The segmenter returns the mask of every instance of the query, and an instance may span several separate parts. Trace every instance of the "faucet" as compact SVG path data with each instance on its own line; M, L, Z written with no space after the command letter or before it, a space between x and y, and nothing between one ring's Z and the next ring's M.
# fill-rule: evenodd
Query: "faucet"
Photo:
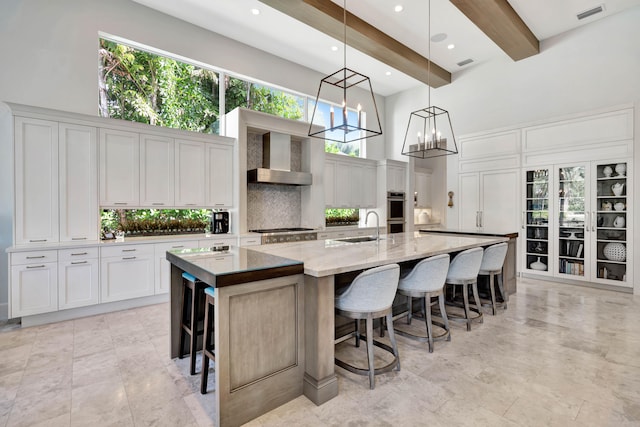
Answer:
M373 211L369 211L366 216L365 219L365 223L368 223L368 218L369 214L374 214L376 218L376 240L378 243L379 239L379 235L380 231L379 224L379 216L377 212Z

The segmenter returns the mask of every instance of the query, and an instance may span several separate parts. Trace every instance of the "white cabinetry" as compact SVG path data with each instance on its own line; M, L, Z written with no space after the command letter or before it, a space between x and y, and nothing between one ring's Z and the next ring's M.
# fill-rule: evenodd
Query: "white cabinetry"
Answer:
M471 229L486 230L493 232L512 232L520 227L520 222L518 204L519 198L519 169L511 169L509 170L466 173L459 175L459 225L460 229L473 230Z
M97 241L99 237L98 232L98 180L97 129L93 127L61 123L59 123L59 178L60 242Z
M174 205L174 139L165 137L141 134L140 137L140 203L142 206L169 207Z
M250 246L261 245L261 236L241 236L239 240L239 246L244 247Z
M154 249L152 244L147 245L125 245L105 247L101 248L101 268L100 273L101 299L102 303L152 295L154 294Z
M100 129L100 204L105 207L138 206L140 202L139 192L140 188L140 160L139 137L138 133L107 129Z
M50 243L58 241L59 237L58 162L58 122L27 118L15 117L15 245Z
M228 246L232 247L238 245L238 238L235 236L231 236L223 234L213 235L207 239L203 239L198 241L198 247L203 248L221 246Z
M431 185L431 173L425 172L415 172L415 207L420 208L431 208L431 192L432 194Z
M206 171L207 175L206 180L206 206L214 208L229 208L233 206L233 178L234 172L233 149L233 145L215 144L206 144Z
M200 142L181 140L175 140L175 165L176 169L175 178L175 206L205 206L205 148L204 144Z
M183 242L159 243L154 245L155 257L155 284L154 291L156 295L161 294L168 293L170 289L171 273L171 265L166 258L166 252L170 250L174 250L194 248L198 248L198 241L181 241Z
M11 263L10 318L45 313L57 310L58 306L58 298L57 285L58 281L57 266L57 251L35 251L15 253L11 254Z
M370 160L327 154L325 160L324 178L326 207L333 208L375 208L377 200L376 196L377 188L377 172L376 163Z
M97 247L85 248L58 250L58 310L67 309L91 305L99 303L99 255Z
M406 164L397 164L388 160L387 161L386 171L387 185L387 191L394 192L406 192Z

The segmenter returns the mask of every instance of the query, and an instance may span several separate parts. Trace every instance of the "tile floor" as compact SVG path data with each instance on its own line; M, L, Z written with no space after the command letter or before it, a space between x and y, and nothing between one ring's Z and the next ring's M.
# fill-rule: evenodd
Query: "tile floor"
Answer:
M627 426L640 426L640 297L619 293L521 278L506 312L485 316L484 325L474 324L471 333L455 325L451 342L436 342L435 352L429 355L425 345L398 336L402 370L378 376L375 390L368 390L368 379L337 368L340 396L318 407L302 396L247 424L251 426ZM214 412L211 395L199 395L199 376L188 376L188 359L172 360L168 357L168 304L152 306L32 328L18 329L9 324L0 331L0 426L211 426ZM339 351L352 351L348 346Z

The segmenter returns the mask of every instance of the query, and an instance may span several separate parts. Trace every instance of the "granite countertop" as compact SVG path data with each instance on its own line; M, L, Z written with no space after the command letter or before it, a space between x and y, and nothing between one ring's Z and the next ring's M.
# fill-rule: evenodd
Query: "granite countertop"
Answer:
M460 251L473 247L484 246L507 241L506 237L495 236L489 237L478 237L426 234L418 232L382 235L379 242L374 241L357 243L349 243L333 240L284 243L259 246L252 246L250 250L300 261L304 263L304 273L311 276L319 277L370 268L386 264L413 260L435 255Z
M296 260L250 250L246 248L233 248L223 251L217 251L210 248L195 248L191 249L182 249L167 251L165 259L185 271L195 276L200 280L212 286L219 287L296 274L302 274L303 270L302 262Z

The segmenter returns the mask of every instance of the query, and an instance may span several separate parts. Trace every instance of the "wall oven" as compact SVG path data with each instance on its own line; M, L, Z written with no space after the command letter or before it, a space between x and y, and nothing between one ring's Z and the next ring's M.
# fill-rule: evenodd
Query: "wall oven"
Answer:
M405 192L387 192L387 233L397 233L404 232L405 222Z

